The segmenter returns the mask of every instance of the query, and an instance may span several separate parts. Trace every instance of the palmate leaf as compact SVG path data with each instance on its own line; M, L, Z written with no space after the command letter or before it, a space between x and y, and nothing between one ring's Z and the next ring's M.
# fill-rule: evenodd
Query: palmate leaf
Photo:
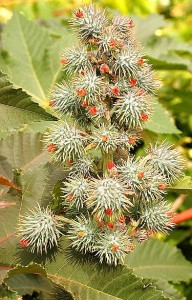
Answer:
M174 123L174 122L168 111L165 108L164 109L160 103L158 103L154 98L153 101L155 109L153 114L149 122L143 127L146 129L156 133L165 134L180 134L181 132L182 131L178 130Z
M21 128L25 124L29 124L35 121L50 120L55 120L55 118L49 114L44 111L38 104L34 103L28 95L20 89L15 89L8 79L8 76L0 72L0 130L3 131L7 130L9 131Z
M192 264L184 258L180 250L166 243L156 240L151 239L147 242L139 245L137 245L136 249L125 258L125 263L128 267L133 268L134 274L147 278L157 279L168 280L175 282L188 280L192 278Z
M12 18L4 28L2 36L3 51L0 60L2 71L10 76L10 80L16 85L21 88L45 109L49 111L47 96L51 88L57 79L61 70L61 65L59 62L59 58L57 44L50 36L48 31L44 28L39 26L28 20L22 15L18 13L15 13ZM71 43L70 34L68 30L62 39L62 48ZM60 40L59 42L59 46L61 46Z

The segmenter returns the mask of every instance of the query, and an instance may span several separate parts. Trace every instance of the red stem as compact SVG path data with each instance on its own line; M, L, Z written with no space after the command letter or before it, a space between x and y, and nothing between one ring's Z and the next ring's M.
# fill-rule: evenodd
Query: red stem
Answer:
M172 222L176 224L179 224L185 221L192 219L192 208L190 209L188 209L176 215L172 218Z

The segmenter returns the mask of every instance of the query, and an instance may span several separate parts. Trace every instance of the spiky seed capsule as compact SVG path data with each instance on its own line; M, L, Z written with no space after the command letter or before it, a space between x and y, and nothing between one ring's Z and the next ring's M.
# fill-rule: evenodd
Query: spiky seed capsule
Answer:
M26 247L32 252L34 252L42 254L43 252L47 253L47 251L53 247L58 245L58 241L61 235L60 230L61 226L56 220L52 212L48 208L44 209L39 206L34 209L35 210L30 211L29 215L22 216L20 221L19 228L19 235L22 239L22 244Z
M88 190L89 197L87 203L88 208L92 209L92 213L97 213L97 214L101 219L103 218L105 214L107 209L110 208L112 212L113 211L119 211L120 215L123 211L128 211L129 206L132 205L128 198L124 196L124 190L125 190L124 186L120 180L118 183L118 181L112 178L96 179L93 178L89 183L89 192Z
M179 178L182 174L182 170L184 165L184 160L176 149L172 149L172 145L166 142L165 142L161 144L157 144L153 147L151 144L150 149L148 151L149 155L150 153L149 159L149 163L168 179L169 182L173 182Z
M112 230L109 228L108 230L104 232L100 232L98 236L97 243L95 247L96 255L100 258L100 262L106 261L106 263L110 265L113 264L116 266L119 261L123 262L126 254L128 251L128 246L130 243L130 241L125 232L117 230Z
M70 127L67 123L60 121L59 123L52 128L51 127L50 133L46 133L44 141L49 145L51 144L55 145L56 149L53 153L53 159L59 161L67 161L76 159L82 157L84 153L85 138L82 138L79 131L74 127Z
M156 202L152 201L154 202L150 202L147 206L142 207L140 213L141 222L140 226L147 229L152 231L159 232L168 233L168 231L175 225L171 222L171 218L168 214L171 208L170 203L169 205L166 201Z
M72 223L68 231L69 237L71 241L71 246L77 250L82 252L84 253L93 251L93 247L95 244L95 235L98 229L91 220L90 217L86 217L82 215L81 217L77 217L77 220Z

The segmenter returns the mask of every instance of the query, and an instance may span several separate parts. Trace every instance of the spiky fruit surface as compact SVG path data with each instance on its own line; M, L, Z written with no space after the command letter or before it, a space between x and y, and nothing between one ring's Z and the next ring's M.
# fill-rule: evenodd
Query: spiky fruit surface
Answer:
M46 254L48 250L55 246L58 246L58 240L62 234L60 230L61 226L56 220L52 212L48 208L44 209L39 206L32 211L30 211L30 214L21 217L19 228L19 236L21 239L21 245L28 248L31 252L35 252L41 255L44 251ZM25 245L23 244L25 240Z
M47 132L45 139L46 146L53 159L62 164L67 172L67 177L62 181L60 209L63 204L62 214L70 218L65 229L73 248L84 253L89 252L99 258L100 262L117 265L119 261L122 262L126 254L135 249L134 241L141 242L148 239L157 232L167 233L172 227L170 213L171 207L164 198L166 194L166 187L181 175L183 162L178 152L166 143L153 145L147 150L146 156L135 158L130 154L138 143L141 132L153 113L153 103L150 98L155 92L159 84L155 74L148 62L141 47L137 42L134 35L134 22L128 17L115 16L112 21L108 21L104 11L91 4L78 9L74 12L71 24L78 34L79 42L78 47L71 47L63 51L61 55L61 62L66 73L70 75L70 83L64 81L54 87L51 93L50 106L58 112L64 118L66 114L71 117L70 124L60 121ZM34 251L41 252L45 249L35 242L40 240L34 228L38 223L27 216L23 221L21 245L32 245ZM49 240L46 231L41 230L41 239L46 242L46 250L57 243L56 235L50 234ZM43 214L52 215L48 210Z

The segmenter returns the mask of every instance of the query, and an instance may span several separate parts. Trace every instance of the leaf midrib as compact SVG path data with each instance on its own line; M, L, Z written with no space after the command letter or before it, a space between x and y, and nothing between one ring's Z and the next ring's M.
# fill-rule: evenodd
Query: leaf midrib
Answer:
M35 68L34 68L32 60L30 54L29 49L26 43L25 39L21 25L19 21L18 14L16 14L16 20L20 29L20 35L23 42L24 47L26 51L29 63L29 66L31 69L40 91L41 95L42 95L42 99L38 97L35 94L35 98L41 101L46 98L45 94L42 88L39 80L37 76L36 75Z

